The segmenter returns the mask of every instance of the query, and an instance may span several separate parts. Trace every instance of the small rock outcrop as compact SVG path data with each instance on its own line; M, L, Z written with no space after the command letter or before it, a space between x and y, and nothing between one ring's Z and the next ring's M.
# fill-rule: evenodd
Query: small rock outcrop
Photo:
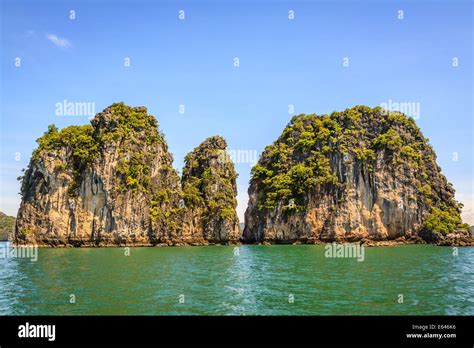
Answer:
M187 235L184 227L191 224L185 219L190 215L184 202L179 175L172 165L173 159L155 118L148 114L146 107L130 107L117 102L95 116L90 125L72 126L59 130L53 124L44 135L37 140L39 146L34 152L22 179L21 195L22 199L16 222L15 239L16 244L36 244L42 246L104 246L127 245L141 246L163 244L171 245L204 242L202 235ZM219 232L225 234L226 224Z
M226 142L221 136L214 136L207 139L185 157L185 166L183 170L182 179L183 196L187 210L187 217L184 232L198 239L212 243L237 243L240 239L239 221L236 212L237 201L236 174L233 163L228 155Z
M387 112L380 108L359 106L340 112L335 112L329 115L300 115L293 118L276 142L266 147L257 165L253 168L249 191L249 204L245 214L244 243L314 243L328 241L392 241L466 245L472 242L468 225L462 223L460 216L461 206L454 198L454 190L436 163L436 155L413 120L398 112Z

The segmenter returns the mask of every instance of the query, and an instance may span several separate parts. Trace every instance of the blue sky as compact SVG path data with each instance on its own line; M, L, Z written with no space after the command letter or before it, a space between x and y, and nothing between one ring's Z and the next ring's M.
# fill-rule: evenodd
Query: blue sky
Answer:
M468 1L209 1L43 1L2 0L1 7L1 96L0 210L14 216L19 205L19 184L15 179L27 165L36 140L52 122L61 127L89 122L87 116L56 116L56 102L94 102L96 112L119 100L131 105L144 105L156 117L174 155L176 168L182 170L184 156L208 136L219 134L226 138L230 149L254 151L258 154L279 135L290 119L289 105L294 105L294 113L328 113L361 104L375 106L390 102L418 103L420 114L417 122L437 152L439 165L457 191L457 198L465 204L464 219L473 224L473 175L472 2ZM238 212L242 220L247 201L247 190L251 163L237 163L239 200ZM179 18L179 10L184 10L185 20ZM130 58L130 67L123 66L126 58ZM75 10L75 19L70 19L70 10ZM15 66L17 56L21 59L21 66ZM289 19L289 10L294 11L294 19ZM237 56L241 66L233 66ZM348 58L349 66L343 66L344 58ZM184 105L184 113L179 112L179 105ZM459 66L452 66L456 58Z

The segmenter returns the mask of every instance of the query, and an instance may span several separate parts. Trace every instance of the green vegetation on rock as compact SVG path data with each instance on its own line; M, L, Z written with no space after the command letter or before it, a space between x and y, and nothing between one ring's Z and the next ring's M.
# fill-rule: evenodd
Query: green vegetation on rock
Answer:
M70 196L75 197L84 169L100 156L101 150L111 143L117 143L121 157L118 169L122 183L115 188L119 190L140 190L145 191L149 188L151 177L150 167L146 164L151 156L155 153L145 152L146 147L158 143L163 145L166 152L167 146L162 133L158 129L158 124L155 118L147 113L146 107L130 107L122 103L115 103L93 119L91 125L71 126L59 130L54 124L48 126L48 130L37 140L38 146L33 153L32 159L36 160L44 154L49 155L55 154L58 158L55 170L59 172L70 170L73 178L68 191Z
M104 143L111 141L116 142L120 142L129 139L136 144L144 142L148 145L158 141L164 143L164 138L162 134L158 132L158 122L153 116L148 114L146 108L142 107L131 107L126 105L122 102L111 105L108 109L108 113L102 118L95 119L91 122L96 131L95 137L99 142ZM108 115L113 115L113 117L108 117Z
M22 201L18 215L17 239L24 242L35 239L41 244L64 245L136 244L143 245L194 243L223 243L239 241L238 222L235 210L236 204L235 171L231 162L219 163L219 158L226 145L222 137L209 138L187 157L186 179L181 180L173 165L173 157L154 117L148 114L146 107L129 107L122 103L115 103L93 117L90 125L65 127L62 131L52 124L43 136L38 139L38 146L22 178Z
M70 126L65 128L60 131L58 129L54 124L48 126L48 129L43 136L37 139L39 145L33 154L33 159L37 159L42 153L51 152L62 149L66 149L66 151L70 151L73 162L77 167L83 166L88 163L91 163L97 156L99 152L99 145L93 136L93 129L91 125L75 126Z
M157 155L154 151L154 146L158 143L164 146L164 150L167 151L167 145L162 134L158 129L158 123L155 118L147 113L147 109L143 107L132 107L128 106L123 103L115 103L108 108L100 117L93 119L92 124L94 128L94 135L99 144L115 143L119 143L119 154L121 157L118 168L118 170L122 183L116 188L121 191L128 190L137 190L146 191L149 189L151 178L151 169L147 164Z
M93 136L93 128L91 125L75 126L70 126L59 130L54 124L50 124L43 136L37 139L38 147L33 151L32 159L37 160L42 154L51 154L55 153L62 159L57 161L55 168L56 171L63 171L69 168L73 177L73 181L69 188L69 194L74 197L81 179L81 174L86 167L92 163L99 154L99 144Z
M9 216L1 212L0 213L0 240L8 240L10 236L12 236L14 232L15 228L15 217Z
M460 231L470 231L470 226L462 221L460 217L460 211L452 206L448 206L444 204L441 204L437 207L433 207L429 215L424 222L423 227L424 230L438 232L445 235L451 232Z
M357 106L341 112L334 112L329 115L302 115L294 116L281 135L272 145L266 147L258 164L253 167L251 174L251 184L258 186L257 206L259 210L274 209L281 206L286 213L291 214L305 211L307 192L331 191L337 198L344 189L344 179L334 170L345 163L356 161L367 177L374 177L377 164L393 171L404 171L410 173L410 178L418 191L417 201L432 208L430 217L426 221L425 227L446 232L466 227L461 222L459 205L453 198L454 190L441 173L436 163L436 156L433 150L413 119L398 112L387 112L379 107Z
M191 208L196 207L204 208L206 212L203 219L219 216L222 219L230 219L235 217L235 210L237 203L235 198L236 194L236 188L235 183L237 175L234 170L234 166L227 153L227 145L224 139L218 135L207 139L190 153L185 158L185 166L183 170L183 196L186 206Z

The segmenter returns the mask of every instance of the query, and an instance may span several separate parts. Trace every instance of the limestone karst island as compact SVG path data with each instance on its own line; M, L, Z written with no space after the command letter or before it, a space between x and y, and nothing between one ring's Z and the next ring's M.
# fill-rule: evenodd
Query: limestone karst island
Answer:
M266 148L252 171L249 190L249 201L245 216L245 228L241 231L236 211L237 200L236 173L230 157L226 155L227 143L221 136L209 137L187 155L181 177L173 166L173 159L156 119L143 107L130 107L117 102L96 115L89 125L72 126L59 130L53 125L37 140L38 144L21 179L21 204L18 212L13 240L17 245L32 244L55 247L195 245L249 243L282 243L360 242L371 246L404 243L429 243L443 245L474 245L469 226L463 223L460 216L462 206L454 198L454 189L437 165L434 151L413 120L400 113L360 106L327 115L300 115L293 117L278 139Z

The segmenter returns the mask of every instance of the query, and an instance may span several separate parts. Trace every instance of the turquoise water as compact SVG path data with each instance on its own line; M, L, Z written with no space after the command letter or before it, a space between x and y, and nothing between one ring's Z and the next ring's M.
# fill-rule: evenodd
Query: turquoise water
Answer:
M453 248L421 245L410 245L394 247L365 248L365 261L359 262L353 258L326 258L324 246L294 245L275 246L241 246L237 256L233 246L138 248L130 248L130 256L125 256L125 248L71 249L39 249L38 261L34 262L24 258L0 258L0 315L63 315L90 314L113 315L296 315L405 314L474 315L474 248L458 248L458 256L453 256ZM403 295L403 303L399 303L399 295Z

